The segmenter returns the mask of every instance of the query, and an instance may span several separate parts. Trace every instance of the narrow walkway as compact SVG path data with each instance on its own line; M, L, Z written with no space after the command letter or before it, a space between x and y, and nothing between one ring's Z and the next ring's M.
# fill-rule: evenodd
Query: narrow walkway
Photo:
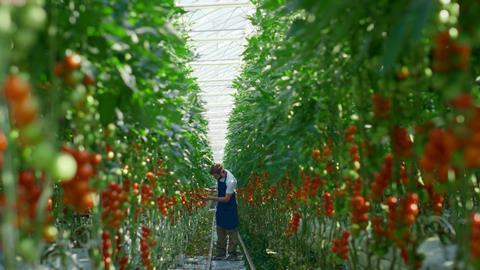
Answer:
M211 260L212 255L212 251L217 240L215 218L214 216L212 223L212 234L210 246L210 251L208 255L204 256L184 257L180 257L177 261L174 266L168 270L193 270L191 269L200 270L246 270L246 264L245 259L243 255L245 252L244 247L240 246L242 253L239 257L239 261L217 260Z

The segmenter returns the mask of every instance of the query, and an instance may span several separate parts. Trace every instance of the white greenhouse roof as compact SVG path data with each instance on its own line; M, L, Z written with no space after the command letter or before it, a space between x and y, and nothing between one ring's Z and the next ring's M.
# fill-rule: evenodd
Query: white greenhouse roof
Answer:
M189 41L197 57L191 64L202 92L202 98L206 103L206 111L205 116L209 123L208 135L216 163L223 160L224 147L226 143L227 122L229 114L233 106L233 95L236 91L231 87L232 81L239 73L242 64L241 57L246 41L246 37L254 31L247 17L254 11L253 5L247 0L177 0L177 5L183 7L187 12L182 18L190 37Z

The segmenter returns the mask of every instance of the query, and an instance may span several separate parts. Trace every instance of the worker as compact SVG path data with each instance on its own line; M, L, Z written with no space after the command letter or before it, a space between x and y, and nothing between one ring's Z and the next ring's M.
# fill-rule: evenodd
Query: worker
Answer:
M216 211L216 228L217 234L216 253L213 259L216 260L221 260L225 258L228 260L238 260L238 254L236 250L238 242L238 228L239 222L237 210L236 189L237 181L232 173L224 168L221 164L215 164L211 166L210 174L217 180L217 196L209 196L206 198L217 202ZM227 237L229 238L228 253L228 257L226 257L227 245Z

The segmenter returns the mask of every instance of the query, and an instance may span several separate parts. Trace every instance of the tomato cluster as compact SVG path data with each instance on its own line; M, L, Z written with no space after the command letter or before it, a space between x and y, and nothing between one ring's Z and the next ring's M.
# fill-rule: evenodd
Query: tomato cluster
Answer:
M154 173L149 171L149 172L146 173L146 177L147 179L151 184L153 187L156 183L156 177Z
M123 256L119 259L119 269L122 270L126 270L127 268L128 263L129 259L128 261L128 256L125 255Z
M191 214L193 209L195 208L199 208L206 205L207 200L206 199L207 195L205 191L196 189L197 190L192 190L183 192L181 195L181 203L184 208L185 209ZM161 206L160 202L156 201L158 202L158 206L161 207ZM164 201L162 204L165 205Z
M312 177L307 174L303 172L302 171L301 179L302 177L303 185L299 187L299 188L297 192L296 191L294 197L303 201L306 201L309 197L313 199L317 195L319 190L323 184L323 182L319 176L317 175L313 177Z
M386 203L388 207L388 211L386 229L383 223L383 219L379 216L372 217L372 228L374 233L379 237L389 239L395 243L405 253L406 246L412 239L410 233L410 227L414 224L419 213L419 196L415 193L409 193L401 200L399 200L395 197L391 196L386 199Z
M344 138L346 142L352 142L354 140L356 132L357 132L357 127L354 125L350 125L345 131L345 133Z
M27 231L32 232L35 226L35 221L37 217L38 205L39 200L42 193L45 180L45 176L38 179L36 178L34 172L29 170L24 170L19 173L18 177L17 200L17 206L16 204L17 212L17 226L23 228ZM46 219L45 224L51 223L53 217L51 216L50 211L52 206L51 203L51 199L49 204L47 204L47 208L45 212Z
M448 171L450 168L450 163L455 147L455 140L453 134L449 131L441 129L435 129L430 132L423 156L421 158L419 163L424 172L427 173L425 179L427 185L431 185L434 179L441 182L446 182L448 178Z
M125 217L127 213L124 209L124 205L128 200L128 195L125 189L120 185L116 183L111 183L106 190L101 193L102 215L101 213L102 222L107 229L116 230L120 225L122 221Z
M332 246L331 250L334 254L338 255L341 259L346 260L348 259L349 255L349 244L350 232L346 231L342 233L342 235L338 238L333 240L332 242Z
M368 201L367 202L363 196L358 195L353 197L352 196L351 202L352 224L358 224L362 226L365 226L368 221L368 212L370 207L370 203Z
M444 31L438 33L435 39L435 46L433 49L433 53L432 70L436 72L443 73L458 70L465 70L469 67L470 61L470 57L471 49L468 44L462 44L453 40L448 32Z
M466 169L474 169L480 167L480 125L478 124L480 119L480 108L472 106L469 101L467 106L463 108L466 120L459 123L450 129L443 129L437 128L430 131L427 144L424 152L420 159L419 163L425 176L426 186L432 186L435 182L446 183L448 179L448 170L452 170L457 173L462 167ZM461 163L452 162L453 158L456 153L461 154Z
M325 216L329 217L333 217L335 213L335 210L332 196L329 192L325 192L323 193L324 205L323 203L324 212Z
M389 154L384 158L384 162L382 168L380 172L375 174L374 180L373 184L372 182L370 197L377 199L382 197L385 189L387 188L390 179L392 174L393 160L393 155Z
M373 109L374 116L379 119L384 119L389 118L392 105L391 100L383 95L379 93L375 93L372 97Z
M238 189L238 195L240 199L245 199L249 205L257 205L262 202L263 199L267 199L269 196L262 196L261 193L266 182L268 175L265 173L261 175L254 174L250 176L250 180L247 184L246 187ZM293 199L293 189L291 195Z
M411 139L408 133L406 128L395 126L392 131L391 139L392 143L392 147L394 152L396 156L406 158L411 156L412 154L413 141Z
M151 232L149 228L145 226L142 226L141 230L141 234L142 236L140 240L140 244L141 258L143 264L145 268L149 270L154 268L151 261L150 254L150 247L154 246L156 242L154 242L149 239Z
M170 196L162 195L164 196L159 196L157 199L157 205L159 210L162 215L167 216L169 215L169 209L171 209L177 202L177 200L175 196Z
M436 192L434 188L430 185L425 187L428 193L429 197L429 203L433 213L437 215L440 215L442 211L445 198L443 192L437 191Z
M54 68L54 73L57 77L61 78L67 85L72 86L77 85L81 81L83 85L87 86L91 86L95 83L95 79L91 73L83 72L79 71L82 67L82 57L75 53L69 53L62 59L64 60L57 63Z
M8 140L5 134L0 130L0 170L3 166L4 160L4 153L7 149L8 145Z
M111 235L108 231L104 231L103 233L102 231L102 251L104 267L106 269L110 269L110 266L112 262L111 253L112 244L111 241Z
M420 211L419 208L419 196L415 193L409 193L401 200L399 200L395 197L388 197L386 201L388 208L388 212L387 231L383 233L390 239L394 241L400 248L404 248L410 239L409 228L414 224L417 217Z
M145 184L142 184L140 193L141 197L141 201L142 207L147 208L148 208L151 202L153 197L153 193L152 189L148 183L143 183Z
M297 231L300 224L301 219L301 215L299 212L295 211L292 215L291 219L289 221L288 227L286 231L287 238L291 236Z
M67 205L72 207L76 212L83 213L89 210L93 207L93 191L89 184L89 180L95 175L98 166L102 160L101 154L90 153L84 150L78 150L68 147L63 147L63 151L73 156L77 164L77 170L75 176L71 179L67 181L63 181L61 184L64 192L63 195L63 202Z
M6 79L3 88L3 94L6 100L9 104L11 108L11 117L16 126L20 128L24 128L38 119L38 113L39 115L38 106L38 102L33 95L31 87L28 81L18 75L10 74Z
M315 148L312 151L311 157L316 161L319 162L328 160L330 157L332 152L331 147L332 142L330 141L322 147L322 150Z

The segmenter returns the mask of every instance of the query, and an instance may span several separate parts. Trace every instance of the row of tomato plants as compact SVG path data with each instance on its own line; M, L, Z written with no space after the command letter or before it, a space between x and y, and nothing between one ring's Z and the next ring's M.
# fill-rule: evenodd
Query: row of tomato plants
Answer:
M244 230L254 238L263 238L263 245L282 267L296 269L331 268L343 264L352 269L418 269L432 261L422 248L429 240L456 250L451 257L436 254L435 260L441 265L443 260L450 260L454 269L480 269L480 203L479 199L480 137L479 55L480 33L475 27L475 17L480 10L479 1L377 1L374 6L366 1L315 1L300 0L272 1L256 1L257 11L251 19L258 33L250 38L244 56L246 65L234 84L237 90L234 109L230 117L225 162L240 178L249 180L239 191L241 220Z
M96 269L167 268L175 255L180 253L192 235L197 213L204 204L203 187L210 181L206 170L212 156L206 138L206 122L202 117L203 105L199 99L199 89L186 64L192 57L185 41L185 35L175 29L176 18L182 11L171 1L85 1L69 0L55 1L30 0L26 1L4 1L0 5L0 167L1 174L0 193L1 242L0 263L8 269L38 267L41 263L62 268L73 266L67 259L75 247L87 249L91 263Z

